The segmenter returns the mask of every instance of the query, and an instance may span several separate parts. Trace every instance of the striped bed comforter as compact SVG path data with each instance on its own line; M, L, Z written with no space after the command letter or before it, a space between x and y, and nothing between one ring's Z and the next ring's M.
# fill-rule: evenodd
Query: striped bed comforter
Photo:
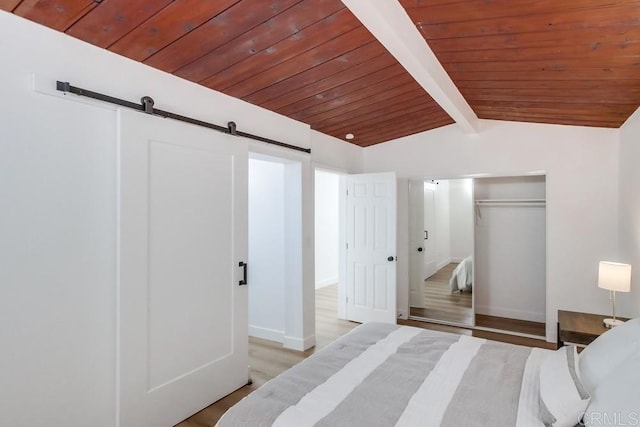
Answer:
M444 426L450 427L477 426L507 427L544 426L539 420L538 375L540 363L546 350L536 349L410 327L375 323L369 323L360 326L332 344L262 386L229 410L218 423L218 427L253 426Z

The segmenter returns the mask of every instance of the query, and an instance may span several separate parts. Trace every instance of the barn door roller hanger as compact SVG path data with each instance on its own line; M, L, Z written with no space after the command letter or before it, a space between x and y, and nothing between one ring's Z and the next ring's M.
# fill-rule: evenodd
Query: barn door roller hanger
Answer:
M70 93L106 102L140 111L149 114L180 121L218 131L227 134L246 138L290 149L307 153L311 153L311 149L303 148L238 130L236 123L232 121L228 122L226 127L207 122L155 108L153 98L146 96L142 97L140 104L85 89L80 88L73 86L68 82L56 81L56 89L61 92Z

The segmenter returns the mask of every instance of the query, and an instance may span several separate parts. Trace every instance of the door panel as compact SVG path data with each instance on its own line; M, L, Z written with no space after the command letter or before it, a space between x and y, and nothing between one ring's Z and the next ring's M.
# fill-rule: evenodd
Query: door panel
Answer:
M347 178L347 319L360 322L377 321L395 323L396 317L396 178L394 173L351 175Z
M247 288L238 286L241 271L237 262L246 259L247 144L243 141L205 129L122 109L119 113L120 139L120 204L119 365L120 426L171 426L245 384L248 377L247 320Z

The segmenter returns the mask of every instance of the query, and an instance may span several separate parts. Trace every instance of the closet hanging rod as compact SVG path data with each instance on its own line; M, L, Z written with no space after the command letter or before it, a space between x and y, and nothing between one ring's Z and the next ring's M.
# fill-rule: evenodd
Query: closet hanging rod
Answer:
M546 205L546 199L479 199L474 202L478 205L509 206L542 206Z
M154 102L152 98L148 96L142 97L140 104L85 89L80 88L73 86L68 82L56 81L56 89L62 92L71 93L129 108L149 114L171 119L203 127L227 134L246 138L310 154L311 149L296 146L238 130L235 121L228 122L227 127L222 126L166 111L154 108Z

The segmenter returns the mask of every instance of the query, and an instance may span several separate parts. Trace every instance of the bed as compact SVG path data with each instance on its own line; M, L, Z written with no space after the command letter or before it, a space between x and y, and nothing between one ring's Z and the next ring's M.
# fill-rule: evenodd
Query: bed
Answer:
M449 282L451 293L459 291L472 291L473 273L473 265L472 256L463 259L456 267L453 272Z
M361 325L332 344L270 381L235 405L218 422L218 427L245 426L508 426L573 426L588 418L588 425L607 425L592 422L610 406L611 390L627 390L627 404L640 412L640 395L635 388L640 378L640 318L599 337L580 357L571 345L555 351L532 348L405 326L371 323ZM614 385L605 383L618 366L605 349L609 349L612 342L626 343L620 354L620 368ZM618 411L630 420L635 415L623 403ZM605 388L600 398L593 401L603 383ZM598 413L588 411L589 402L597 408ZM585 364L585 372L579 373L581 364Z

